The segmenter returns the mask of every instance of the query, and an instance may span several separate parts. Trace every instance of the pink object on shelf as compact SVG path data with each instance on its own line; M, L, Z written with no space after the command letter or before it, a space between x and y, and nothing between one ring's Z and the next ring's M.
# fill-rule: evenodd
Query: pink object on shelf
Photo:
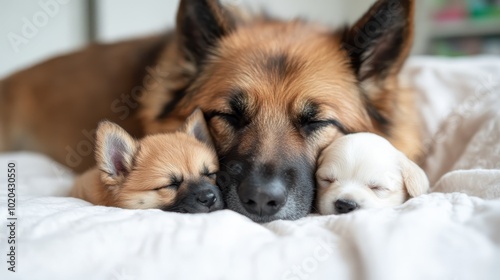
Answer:
M436 12L434 15L435 20L438 21L442 22L447 21L455 21L462 20L468 17L468 13L466 9L463 7L457 6L455 7L449 7L445 9Z

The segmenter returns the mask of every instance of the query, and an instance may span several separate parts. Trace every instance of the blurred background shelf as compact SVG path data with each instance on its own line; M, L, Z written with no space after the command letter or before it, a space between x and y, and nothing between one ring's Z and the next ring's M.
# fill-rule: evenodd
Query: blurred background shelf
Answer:
M457 37L480 36L489 36L500 35L500 18L495 18L493 19L463 20L438 23L437 22L431 30L429 35L433 38L444 38Z
M427 19L429 22L425 38L427 38L427 54L447 56L458 56L488 54L489 55L500 55L500 0L426 0L427 5L426 9Z

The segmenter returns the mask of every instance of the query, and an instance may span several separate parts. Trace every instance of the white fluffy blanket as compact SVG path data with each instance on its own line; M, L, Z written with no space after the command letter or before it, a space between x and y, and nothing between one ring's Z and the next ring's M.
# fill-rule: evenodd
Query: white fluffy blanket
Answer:
M167 213L157 210L128 210L96 206L77 199L65 197L73 178L68 171L41 155L22 153L0 155L0 208L2 223L0 231L0 279L108 279L112 280L175 279L448 279L500 279L500 170L500 58L486 57L471 59L457 59L413 58L407 65L402 76L417 88L427 137L428 156L425 167L433 186L433 193L413 199L401 206L389 209L359 211L349 215L331 216L310 216L297 221L280 221L259 225L229 210L197 215ZM18 178L16 209L16 272L8 271L7 190L7 163L16 161Z

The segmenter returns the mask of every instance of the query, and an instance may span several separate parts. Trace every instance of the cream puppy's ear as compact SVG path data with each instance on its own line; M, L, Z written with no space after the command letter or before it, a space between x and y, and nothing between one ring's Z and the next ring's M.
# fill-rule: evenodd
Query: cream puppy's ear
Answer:
M110 186L120 184L132 169L133 159L138 149L138 143L123 129L119 126L109 121L104 121L99 124L97 131L96 144L96 159L99 170L104 173L101 176L103 183Z
M428 192L429 188L429 182L428 178L423 170L419 166L409 159L403 154L401 152L400 158L400 162L402 170L403 181L406 189L408 193L411 197L415 197Z
M198 107L187 119L183 127L179 131L187 134L206 144L211 147L214 147L211 136L205 121L204 116L201 110Z

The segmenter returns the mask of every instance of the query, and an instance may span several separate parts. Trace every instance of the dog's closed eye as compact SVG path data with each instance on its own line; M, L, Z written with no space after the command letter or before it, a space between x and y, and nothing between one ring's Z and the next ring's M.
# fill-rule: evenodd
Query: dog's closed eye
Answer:
M180 186L180 184L176 183L174 183L172 184L160 187L153 189L155 191L163 190L164 189L168 189L177 190Z
M164 189L169 189L177 191L182 183L183 183L183 178L178 176L172 175L170 179L170 183L160 187L154 189L152 190L158 191Z
M376 192L389 191L389 189L384 187L380 185L374 184L369 184L368 186L372 191Z
M203 169L200 174L200 175L208 178L214 180L216 179L216 174L217 170L212 169L214 168L209 168L206 164L203 167Z
M228 123L235 128L240 128L244 126L246 122L245 122L241 116L234 114L230 113L226 113L218 112L215 114L223 119Z
M320 177L319 179L320 183L321 183L327 186L328 185L330 185L336 182L337 180L336 178L330 177Z
M203 174L202 175L211 179L216 179L216 172L206 172Z

